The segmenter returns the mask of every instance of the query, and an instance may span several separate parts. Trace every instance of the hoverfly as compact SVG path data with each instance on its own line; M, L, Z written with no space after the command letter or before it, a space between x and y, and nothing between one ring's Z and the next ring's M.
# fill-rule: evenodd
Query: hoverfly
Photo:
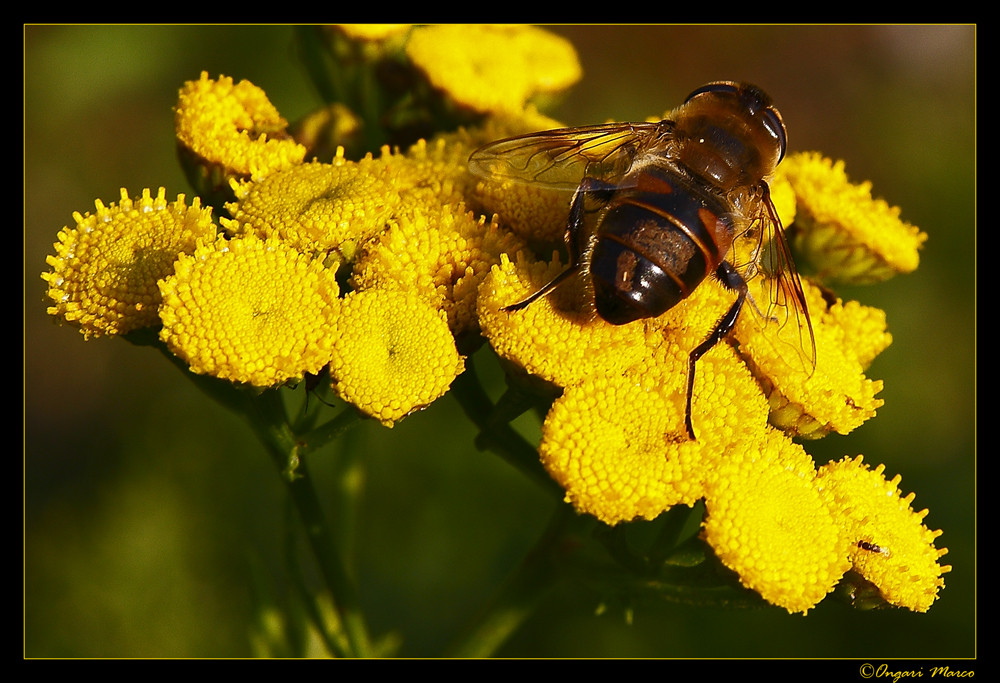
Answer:
M746 300L750 298L747 280L764 268L773 279L770 312L781 306L800 328L803 320L809 336L798 345L811 368L815 361L815 345L805 297L765 178L776 168L786 149L786 130L779 113L766 93L751 84L715 81L693 91L681 106L659 122L613 123L538 132L492 142L472 153L468 164L472 173L486 179L509 180L573 192L564 236L570 260L568 268L536 292L502 310L518 311L546 294L575 273L588 272L593 282L595 311L607 322L618 325L663 314L684 299L712 272L728 288L736 292L736 299L705 340L689 353L685 424L689 438L696 439L690 413L696 362L731 331ZM757 239L752 258L741 267L727 259L736 238ZM585 228L585 215L600 211L596 229Z
M890 556L889 550L872 542L863 540L859 540L856 545L860 549L873 553L881 554L886 556Z

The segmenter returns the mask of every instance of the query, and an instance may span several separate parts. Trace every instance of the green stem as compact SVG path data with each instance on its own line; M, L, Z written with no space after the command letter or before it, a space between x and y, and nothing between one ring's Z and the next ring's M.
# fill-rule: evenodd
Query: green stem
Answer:
M340 437L354 426L360 423L363 418L360 412L351 407L347 406L331 420L311 430L302 436L300 440L303 454L315 451Z
M331 624L329 619L325 618L323 611L319 606L316 594L308 587L300 567L298 546L297 542L298 534L289 522L286 526L285 547L286 564L289 569L292 584L298 593L303 605L305 612L326 646L329 653L338 658L344 658L350 656L346 640L343 636L341 624ZM299 650L293 650L300 655L305 653L305 633L300 639ZM297 512L289 510L289 515L298 515Z
M280 391L271 389L257 394L222 380L193 373L152 334L136 334L128 339L134 344L155 346L200 389L213 399L244 418L265 447L279 471L302 521L308 542L329 590L349 647L349 655L363 657L372 655L372 648L355 587L341 558L310 477L304 454L330 439L357 421L342 414L318 430L315 441L308 443L297 437L289 425Z
M538 451L505 421L496 419L496 408L479 381L474 365L473 356L466 359L464 372L454 380L449 393L453 395L467 416L480 430L480 434L476 442L478 446L489 449L502 457L550 492L560 498L564 495L562 490L543 468L538 458Z
M371 656L372 650L356 589L343 563L309 475L307 461L299 457L300 446L287 424L281 399L277 392L264 392L254 404L255 413L246 415L250 424L267 448L284 481L302 521L307 539L331 595L352 655L362 657Z

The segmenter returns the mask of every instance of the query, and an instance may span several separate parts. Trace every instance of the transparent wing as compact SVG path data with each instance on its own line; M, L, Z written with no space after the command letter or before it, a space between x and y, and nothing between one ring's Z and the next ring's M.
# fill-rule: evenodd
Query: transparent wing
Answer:
M482 178L511 180L559 190L574 191L585 176L618 182L628 172L637 156L651 145L670 137L673 127L669 121L654 123L613 123L538 132L492 142L475 151L470 157L469 168L472 173Z
M811 373L816 363L816 345L806 297L779 217L770 196L770 191L765 181L758 188L760 195L754 206L748 227L740 238L750 243L750 247L739 250L749 255L744 267L747 280L759 274L764 278L761 285L766 293L766 310L759 311L769 320L776 322L780 332L775 340L780 342L782 355L787 358L789 353L797 355L805 370Z

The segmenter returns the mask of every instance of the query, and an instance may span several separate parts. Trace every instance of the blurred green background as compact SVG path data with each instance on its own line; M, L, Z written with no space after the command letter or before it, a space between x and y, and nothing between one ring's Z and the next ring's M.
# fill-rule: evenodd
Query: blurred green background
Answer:
M287 505L273 465L237 419L198 393L161 356L118 340L84 341L74 329L54 325L46 316L42 272L59 228L73 223L72 212L92 210L94 200L117 201L122 186L134 196L146 187L190 194L174 155L172 108L178 87L204 70L261 85L286 118L295 119L318 103L297 62L292 27L28 26L25 30L25 537L24 652L29 657L154 656L248 656L254 600L265 590L280 604L289 598L282 546ZM929 234L919 271L881 286L839 292L886 310L894 342L868 373L886 381L879 416L851 435L806 444L818 463L857 453L903 477L901 489L916 492L915 509L929 508L928 526L945 530L937 545L949 547L947 586L928 614L889 611L860 613L828 601L803 618L776 609L730 612L643 601L635 605L631 626L615 608L596 616L599 595L572 581L563 582L499 653L506 656L805 657L970 657L976 655L975 530L975 26L558 26L577 47L586 75L553 114L569 125L648 117L677 105L692 88L714 79L750 80L772 94L788 127L791 150L815 149L845 161L851 179L873 181L876 194L902 207L902 216ZM364 603L373 633L399 632L404 656L434 656L516 564L544 528L554 504L540 489L497 458L472 447L474 434L450 396L389 430L366 424L350 437L365 462L365 491L354 542ZM338 458L334 448L312 464L321 486Z

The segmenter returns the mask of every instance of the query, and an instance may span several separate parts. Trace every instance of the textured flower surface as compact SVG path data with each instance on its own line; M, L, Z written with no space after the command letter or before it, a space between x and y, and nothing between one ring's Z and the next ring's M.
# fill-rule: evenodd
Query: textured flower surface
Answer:
M458 105L480 112L503 111L521 111L532 97L560 92L578 81L582 72L573 46L563 38L538 28L526 26L455 25L425 26L414 31L406 47L407 54L414 64L425 72L430 83L442 91Z
M811 360L810 342L802 320L774 321L752 314L740 316L733 334L739 345L741 354L760 382L770 402L772 423L791 434L808 438L818 438L830 432L848 433L875 415L883 400L875 398L882 388L882 381L868 379L863 373L873 358L891 343L891 337L885 330L885 317L882 311L851 302L825 303L820 289L804 281L803 286L808 299L813 339L815 343L815 366ZM758 278L749 284L755 300L768 301L768 279Z
M446 312L452 330L456 333L477 330L476 301L479 283L504 251L517 250L521 241L508 232L499 230L495 223L487 225L484 218L462 210L461 205L453 209L440 209L429 215L417 212L409 216L402 216L377 237L366 244L355 265L353 284L360 289L367 289L381 282L390 281L422 294L427 300Z
M260 88L245 80L235 84L231 77L209 78L207 72L203 72L198 80L187 82L180 91L176 109L175 124L178 142L187 150L203 161L221 168L226 176L246 176L265 173L297 164L303 160L307 149L284 135L287 123Z
M74 213L75 227L60 231L53 255L46 259L52 270L41 275L48 284L48 296L54 303L48 312L78 327L85 338L122 334L158 323L157 310L161 300L156 282L170 273L179 254L194 250L197 239L214 237L216 229L211 217L211 208L202 208L197 197L189 208L181 194L173 203L166 201L164 188L160 188L155 198L146 190L134 201L123 188L120 203L106 206L98 199L95 212L84 215Z
M335 272L276 239L263 240L250 235L228 241L221 238L204 243L192 254L178 259L173 274L162 281L160 287L163 296L161 340L196 372L264 388L302 377L306 373L318 373L331 359L332 318L339 305Z
M879 199L872 199L870 183L853 184L847 178L844 161L835 162L813 151L789 155L778 168L778 174L787 178L794 188L798 203L797 228L794 235L797 250L816 271L819 278L842 283L863 284L883 281L899 273L907 273L916 269L919 263L919 251L928 235L899 218L900 210Z
M363 412L390 426L407 415L426 406L445 393L453 380L464 368L463 358L458 354L445 314L415 292L386 287L353 292L344 298L334 322L337 332L334 337L330 374L334 388L340 396Z
M233 218L220 220L233 233L252 231L261 237L274 236L304 252L322 253L337 250L348 258L352 257L357 245L381 231L400 203L399 193L393 188L393 179L384 172L384 166L369 159L354 163L338 157L333 163L305 163L269 175L257 181L231 181L238 201L226 205Z
M690 414L698 439L689 441L684 425L690 351L703 341L736 298L712 277L702 282L688 298L661 316L617 326L606 323L595 313L588 277L574 277L522 309L504 309L535 292L566 268L557 256L547 263L520 252L514 259L505 256L481 285L478 309L482 331L498 354L526 375L543 379L561 391L545 418L539 455L574 507L609 524L655 517L672 506L705 500L704 539L744 585L791 612L806 612L828 594L851 566L843 514L819 480L813 460L790 436L817 438L832 431L846 434L876 414L882 383L864 376L870 362L891 343L883 311L837 299L805 280L802 285L809 316L792 304L773 305L784 292L763 263L749 283L751 297L730 337L697 360ZM555 203L528 184L519 192L517 183L511 189L522 203L512 220L517 224L546 223ZM798 220L796 180L780 177L774 181L774 200L784 221ZM757 263L755 240L737 240L735 261ZM832 184L811 192L826 191L845 203L857 194L855 187ZM937 558L931 535L923 537L925 552ZM893 602L920 610L916 602ZM502 191L495 200L506 207Z
M792 612L805 612L831 592L850 565L841 542L842 530L816 480L815 464L809 454L775 430L751 436L756 442L730 443L725 456L716 460L708 477L705 497L707 513L703 534L723 563L737 572L743 584L759 593L767 600Z
M943 532L929 530L922 522L928 510L916 512L911 507L915 494L903 496L899 490L900 475L888 481L883 477L884 465L870 470L860 456L830 463L820 468L818 479L821 488L832 498L831 509L844 531L846 550L854 569L878 588L887 603L923 612L931 606L944 584L941 576L951 570L950 565L941 565L939 561L947 552L946 548L937 549L933 542Z

